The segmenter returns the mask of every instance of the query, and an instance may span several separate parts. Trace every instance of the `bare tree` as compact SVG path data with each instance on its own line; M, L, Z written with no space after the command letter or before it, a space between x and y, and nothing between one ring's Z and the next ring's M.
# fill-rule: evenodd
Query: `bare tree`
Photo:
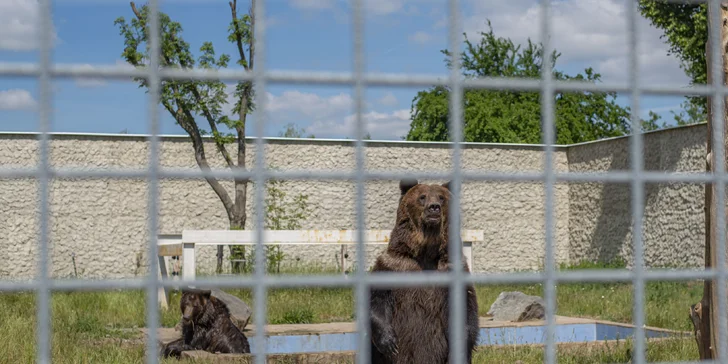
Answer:
M238 82L233 93L235 102L232 110L225 111L224 107L228 102L228 87L221 81L164 80L161 85L160 102L190 137L198 166L203 171L210 171L202 136L211 135L217 150L224 160L227 167L233 170L246 170L246 118L254 109L254 96L253 85L251 81ZM196 63L188 44L181 35L182 29L180 23L171 20L167 14L159 12L159 22L161 29L161 52L160 67L190 69L197 67L205 69L218 69L227 67L231 57L225 53L216 58L212 42L204 42L199 49L200 53ZM131 9L134 15L128 24L122 16L115 20L114 24L119 26L125 45L122 56L128 63L136 67L144 67L149 62L148 32L147 25L148 9L146 5L139 8L131 1ZM254 43L255 8L256 0L252 0L248 14L238 15L236 0L229 3L231 14L227 40L235 44L237 49L237 65L248 71L253 71L255 50ZM227 213L230 229L243 229L246 222L246 198L248 179L234 178L233 198L215 177L206 177L207 182L219 198ZM244 247L230 246L231 256L244 257ZM219 246L217 257L217 273L222 271L223 247ZM226 147L231 144L237 145L237 153L234 158ZM135 79L141 87L149 88L146 79ZM237 262L233 267L233 271L240 272L240 266ZM209 132L203 129L205 122L209 128ZM197 118L203 121L198 124Z

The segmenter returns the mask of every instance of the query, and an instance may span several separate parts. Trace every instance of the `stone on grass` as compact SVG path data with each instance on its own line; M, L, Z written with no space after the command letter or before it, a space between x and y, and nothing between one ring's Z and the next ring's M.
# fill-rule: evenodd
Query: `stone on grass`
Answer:
M217 288L213 288L210 295L225 303L230 313L230 317L233 323L242 331L243 331L249 321L252 312L248 305L238 297L227 293Z
M230 313L230 320L234 323L242 332L247 325L251 316L252 311L246 303L239 298L216 288L211 288L211 295L224 303L227 307ZM175 331L181 331L181 321L175 327Z
M493 316L493 321L507 321L518 322L544 319L545 316L543 299L541 297L528 295L518 291L511 292L501 292L498 297L491 306L487 314Z

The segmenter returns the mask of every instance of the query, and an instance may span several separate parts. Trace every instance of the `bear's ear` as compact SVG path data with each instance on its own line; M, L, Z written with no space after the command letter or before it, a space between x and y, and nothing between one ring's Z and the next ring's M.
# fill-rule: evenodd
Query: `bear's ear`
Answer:
M449 190L450 190L450 185L452 181L448 181L444 183L441 186Z
M399 184L400 189L401 193L402 196L406 194L409 190L418 184L418 183L417 179L402 179Z
M209 299L211 295L211 290L201 290L200 292L201 296L207 299Z

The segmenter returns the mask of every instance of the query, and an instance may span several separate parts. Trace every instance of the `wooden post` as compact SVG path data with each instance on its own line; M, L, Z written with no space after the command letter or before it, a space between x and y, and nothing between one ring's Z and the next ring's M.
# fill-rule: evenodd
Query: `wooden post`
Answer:
M183 268L182 270L183 280L187 281L195 279L196 272L195 249L195 243L183 243L183 254L182 252L183 260Z
M718 331L717 292L714 281L705 281L704 286L704 293L700 302L691 306L690 311L690 317L694 326L695 337L701 360L720 359L717 355L716 345L726 342L726 338L718 338ZM705 225L706 231L705 258L705 268L715 267L718 257L725 260L725 252L717 253L716 245L717 241L717 224L726 224L725 216L718 218L716 211L717 202L715 198L714 186L708 182L705 187ZM722 1L720 8L721 14L720 18L721 24L715 24L711 23L712 16L708 7L709 35L711 30L720 28L720 42L722 49L721 56L722 66L721 83L725 85L726 77L726 46L728 38L728 1ZM707 110L708 119L707 126L706 171L711 172L718 163L726 164L726 160L717 161L713 152L712 143L714 133L713 120L713 113L717 110L713 110L711 97L708 97ZM711 52L710 41L707 42L706 49L707 82L711 83L712 72L711 67ZM726 145L725 131L728 126L726 119L727 112L723 116L724 134L719 138ZM724 111L728 104L724 102Z

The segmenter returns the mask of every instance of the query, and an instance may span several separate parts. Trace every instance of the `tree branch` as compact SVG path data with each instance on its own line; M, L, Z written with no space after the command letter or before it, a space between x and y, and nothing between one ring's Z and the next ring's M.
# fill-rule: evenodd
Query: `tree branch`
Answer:
M211 169L206 159L203 142L196 124L193 120L193 116L186 110L180 108L186 120L186 127L183 127L188 133L192 139L193 147L195 151L195 158L200 169L206 172L211 170ZM228 214L232 213L233 207L234 207L233 202L224 187L213 176L206 176L205 178L208 183L221 200Z
M142 20L142 17L140 13L137 9L135 4L132 0L130 3L132 10L137 18L140 20Z
M219 133L219 132L215 124L214 118L211 114L207 107L205 107L196 85L189 85L188 88L192 92L195 99L200 106L201 104L201 108L206 119L207 119L213 133ZM229 168L233 168L234 166L231 157L224 144L220 143L215 139L215 144L217 148L223 157L225 161ZM171 64L171 60L166 56L164 56L165 61L169 64ZM203 148L203 155L204 153L204 146ZM174 40L173 36L170 37ZM199 131L197 131L197 132L199 136Z
M168 102L162 102L165 107L187 133L190 137L195 151L195 158L198 165L203 171L208 171L211 169L207 161L203 143L200 132L192 115L179 98L174 98L177 107L176 111ZM214 177L209 176L205 178L213 190L219 197L229 214L233 208L233 202L225 189ZM215 142L229 167L232 165L232 160L225 147L216 141ZM202 108L205 115L214 131L217 131L214 121L215 120L204 105ZM196 85L190 85L189 87L198 102L202 106L201 97L197 89ZM140 12L132 0L130 6L137 19L144 20ZM167 56L163 54L163 59L167 65L173 65L172 60ZM179 95L179 87L172 82L171 86L175 93ZM190 67L180 59L179 62L184 69ZM182 53L175 41L176 50L178 54ZM173 42L176 40L174 36L170 35Z
M250 34L249 49L249 54L250 64L249 69L252 70L254 65L255 40L255 23L256 19L255 16L255 12L256 0L251 0L251 5L249 13L251 20Z
M240 108L238 111L240 123L236 126L238 147L238 166L244 168L246 151L245 140L245 127L246 115L249 107L251 90L251 86L250 82L246 82L240 100ZM254 50L253 40L254 35L254 31L250 29L251 34L249 43L249 59L245 57L245 52L243 46L243 40L240 28L237 21L238 16L237 11L237 0L229 1L234 26L236 45L245 70L249 71L253 69L254 61L253 62ZM250 14L251 22L251 26L254 26L255 16L253 12L256 0L252 0Z
M224 144L216 139L214 139L217 148L223 157L225 161L229 168L235 167L230 155L226 148ZM218 129L215 124L215 120L208 109L208 108L203 106L202 109L203 113L209 124L213 133L217 134L219 133ZM190 88L198 104L203 105L202 98L199 92L196 87L190 87Z
M236 11L237 4L237 0L234 0L229 3L231 10L235 34L236 43L241 60L243 61L244 67L247 70L249 70L248 64L243 47L243 42L237 20L237 9Z
M204 103L196 85L189 85L188 88L193 94L197 102L201 107L202 111L210 126L213 133L217 134L219 132L215 124L215 120L208 109L204 105ZM221 143L215 140L216 147L220 152L229 168L235 167L231 157L224 144ZM140 20L142 20L142 16L136 7L133 1L130 3L135 16ZM170 39L176 47L177 54L181 54L181 50L176 42L176 37L172 34L170 34ZM162 55L167 65L173 64L172 60L166 55ZM189 65L184 62L180 58L179 63L184 68L189 68ZM194 128L197 132L197 136L199 136L199 129ZM204 145L202 148L204 157ZM179 104L178 107L183 108ZM190 136L194 139L193 135ZM177 113L173 113L174 116Z

